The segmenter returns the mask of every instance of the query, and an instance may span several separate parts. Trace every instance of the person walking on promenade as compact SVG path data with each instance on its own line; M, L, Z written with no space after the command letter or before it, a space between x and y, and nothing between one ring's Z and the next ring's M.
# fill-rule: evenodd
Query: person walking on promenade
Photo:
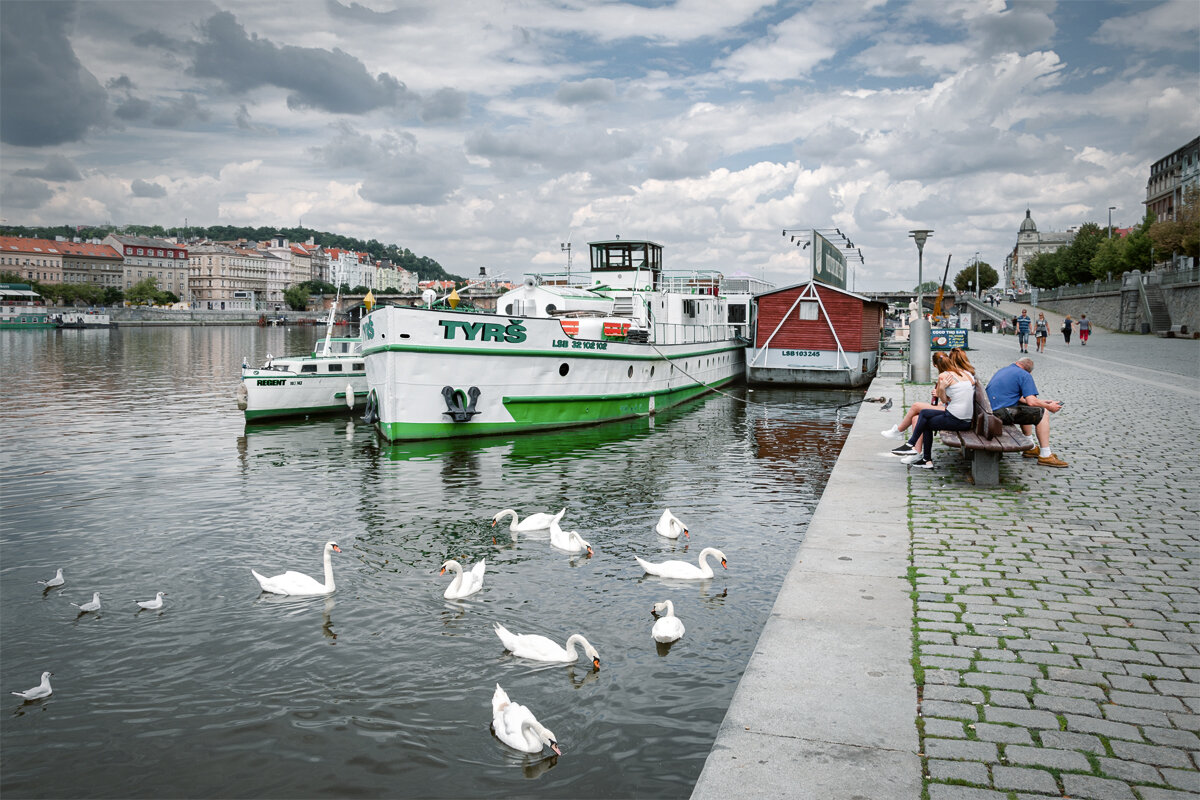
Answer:
M1034 365L1032 360L1026 357L998 370L987 384L986 389L994 414L1006 424L1020 425L1024 434L1029 437L1032 429L1036 435L1036 443L1030 440L1031 448L1023 452L1024 457L1037 459L1039 465L1064 468L1070 465L1053 454L1049 446L1049 415L1044 412L1057 413L1062 407L1062 402L1041 400L1038 396L1038 391L1031 375Z
M1027 347L1032 320L1028 317L1026 309L1022 309L1020 316L1014 320L1014 325L1016 329L1020 350L1023 354L1028 352Z
M1048 325L1043 312L1039 312L1038 318L1035 323L1034 332L1035 332L1036 352L1043 353L1048 336Z
M1068 314L1063 321L1062 331L1065 343L1069 345L1072 333L1072 327L1074 323L1072 317Z
M960 348L953 348L946 360L946 370L940 374L935 389L944 406L922 410L917 416L908 445L914 448L920 442L921 452L904 457L900 460L908 466L929 469L933 468L932 455L933 432L939 430L962 431L970 429L974 408L975 370Z
M1080 320L1077 322L1081 346L1086 346L1088 340L1090 336L1091 324L1086 314L1082 314Z

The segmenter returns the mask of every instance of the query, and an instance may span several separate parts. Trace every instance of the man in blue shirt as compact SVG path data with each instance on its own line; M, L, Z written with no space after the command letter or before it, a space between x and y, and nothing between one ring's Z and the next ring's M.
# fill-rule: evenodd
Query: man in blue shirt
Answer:
M1022 353L1027 353L1028 337L1032 322L1025 309L1022 309L1021 315L1017 318L1016 325L1019 346Z
M1069 464L1055 456L1049 446L1049 415L1044 412L1056 413L1063 407L1059 401L1044 401L1038 397L1038 391L1032 377L1033 361L1025 357L996 371L987 385L986 390L994 414L1006 424L1020 425L1024 434L1029 438L1032 428L1036 433L1037 443L1022 453L1024 457L1037 458L1039 465L1064 468Z

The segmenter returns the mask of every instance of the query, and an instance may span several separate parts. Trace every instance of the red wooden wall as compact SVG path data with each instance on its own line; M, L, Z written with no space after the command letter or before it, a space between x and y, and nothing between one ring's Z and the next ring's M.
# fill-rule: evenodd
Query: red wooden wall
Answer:
M791 308L797 297L806 287L801 285L758 297L755 347L763 348L785 313L789 317L771 341L771 349L837 350L837 346L824 313L818 312L819 320L802 320L798 319L799 307ZM816 284L825 311L833 323L844 350L851 353L877 349L886 304L870 301L865 302L853 296Z

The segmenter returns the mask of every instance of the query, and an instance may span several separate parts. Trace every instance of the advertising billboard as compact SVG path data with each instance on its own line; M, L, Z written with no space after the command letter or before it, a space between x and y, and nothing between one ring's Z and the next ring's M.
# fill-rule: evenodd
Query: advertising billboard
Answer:
M818 233L814 233L815 239L813 273L814 280L844 290L846 286L847 267L844 256L838 247Z

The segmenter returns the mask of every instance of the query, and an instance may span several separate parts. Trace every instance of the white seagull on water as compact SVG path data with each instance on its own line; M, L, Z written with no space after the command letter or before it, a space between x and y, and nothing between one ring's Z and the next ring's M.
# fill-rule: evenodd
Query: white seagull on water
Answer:
M54 673L46 671L42 673L41 681L38 686L22 692L11 692L11 694L22 698L26 701L30 701L42 699L49 696L52 692L51 684L49 679Z
M146 601L136 601L140 608L146 610L157 610L163 608L163 596L167 593L160 591L155 594L156 595L155 599Z
M36 582L48 588L58 587L64 585L65 581L63 574L63 569L59 568L56 572L55 576L47 580L39 580Z
M92 600L81 605L80 604L72 603L70 604L76 607L82 612L91 612L98 611L101 607L100 596L99 592L94 592Z

